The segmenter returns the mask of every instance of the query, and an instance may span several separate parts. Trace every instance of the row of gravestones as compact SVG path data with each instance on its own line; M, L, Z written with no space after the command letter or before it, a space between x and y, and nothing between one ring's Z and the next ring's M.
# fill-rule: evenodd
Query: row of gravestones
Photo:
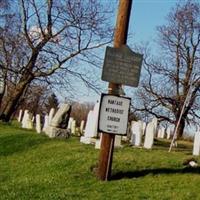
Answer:
M34 129L34 120L35 122L35 130L36 128L37 133L41 133L42 131L51 138L59 137L60 138L68 138L70 134L71 134L75 135L78 130L79 134L83 134L84 122L82 119L81 123L80 128L76 128L76 121L72 118L70 117L71 107L70 105L66 104L61 104L59 108L56 113L54 108L51 109L48 115L45 115L43 128L42 129L41 117L38 113L35 118L28 110L24 111L20 110L18 118L18 121L22 123L22 128L30 129Z
M163 127L158 127L158 125L157 118L153 118L152 121L147 124L145 122L141 121L132 121L130 126L127 130L127 136L116 136L115 139L115 147L122 147L121 142L122 140L129 141L130 141L131 145L138 147L142 147L142 139L144 135L144 138L143 147L147 149L151 149L153 146L154 138L169 139L170 139L173 134L173 131L174 127L170 126L169 125L166 129ZM95 144L95 148L99 149L100 148L102 135L98 133L97 129L98 123L99 103L98 101L95 105L94 109L88 113L87 122L86 121L85 135L80 138L80 142L87 144ZM195 134L194 139L193 151L193 155L199 155L200 153L200 129L197 130ZM96 139L96 138L100 138L101 139Z
M22 128L33 129L33 125L34 119L36 122L36 130L39 134L43 130L48 136L52 138L57 137L68 138L70 134L75 135L77 131L76 130L76 121L70 117L71 106L67 104L61 104L57 112L55 114L55 109L51 108L49 115L46 114L43 129L41 127L41 118L39 114L34 117L25 109L23 117L22 119L22 110L20 110L18 121L22 122ZM141 121L132 121L130 126L128 129L127 136L116 136L115 141L115 147L121 147L121 141L123 140L130 141L133 146L140 147L142 144L142 138L144 135L144 148L148 149L152 148L155 137L160 138L165 138L165 128L163 127L157 128L157 119L155 118L146 125L146 123ZM97 129L98 124L99 102L97 102L94 107L88 114L86 126L85 131L83 130L84 126L84 121L81 121L80 129L80 135L86 134L80 138L80 142L87 144L95 144L95 148L100 148L101 143L101 133L99 136ZM199 155L200 151L200 129L195 133L193 151L193 155ZM171 134L172 130L170 126L166 130L167 139L170 139ZM95 139L99 137L100 139Z

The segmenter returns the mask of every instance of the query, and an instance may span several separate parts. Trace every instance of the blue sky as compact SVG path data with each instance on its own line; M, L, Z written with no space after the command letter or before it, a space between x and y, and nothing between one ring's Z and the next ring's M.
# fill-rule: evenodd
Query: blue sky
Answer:
M156 36L156 27L158 26L166 23L166 17L168 14L171 8L175 6L180 1L174 0L133 0L133 2L130 21L129 33L134 35L133 36L133 42L137 42L152 41Z
M156 32L156 27L160 25L162 25L166 23L166 17L168 14L171 8L175 6L178 2L181 2L178 0L133 0L133 1L130 20L129 25L129 32L130 38L129 36L127 44L131 46L134 44L139 44L142 42L150 42L152 50L156 48L155 47L154 41L156 38L157 33ZM87 96L83 96L79 97L80 102L81 101L88 101L97 102L95 101L99 99L99 96L92 91L88 91ZM117 11L118 1L116 0L112 0L112 4L116 4L116 14L117 16ZM132 88L128 87L129 92L130 90L134 91L138 88ZM112 20L115 26L116 20L116 15ZM105 84L107 83L103 84L104 89L106 90L107 84ZM107 3L108 0L101 0ZM102 82L104 81L99 80Z

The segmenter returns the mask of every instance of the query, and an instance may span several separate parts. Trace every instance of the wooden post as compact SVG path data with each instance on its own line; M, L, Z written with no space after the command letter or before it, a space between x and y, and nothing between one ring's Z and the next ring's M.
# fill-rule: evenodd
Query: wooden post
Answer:
M100 180L106 181L110 179L112 164L113 151L114 147L115 135L113 134L102 133L102 138L100 151L100 155L98 168L97 175ZM122 45L126 44L127 39L128 29L130 14L131 10L132 0L120 0L118 10L118 14L117 18L116 27L114 38L114 47L119 49ZM119 90L121 86L120 84L110 83L109 84L108 89L108 93L110 94L114 94L118 95L119 94Z

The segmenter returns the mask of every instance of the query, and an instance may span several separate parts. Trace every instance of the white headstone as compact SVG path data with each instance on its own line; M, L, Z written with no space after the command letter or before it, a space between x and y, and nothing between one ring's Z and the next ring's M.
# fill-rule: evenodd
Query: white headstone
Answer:
M89 111L86 124L85 132L84 136L87 137L96 137L97 135L97 126L98 120L95 115L94 111Z
M83 134L84 124L85 124L84 120L82 120L80 126L80 130L81 136Z
M144 122L143 121L142 132L143 137L145 134L146 127L146 123Z
M25 124L26 127L25 128L29 129L33 129L33 122L30 114L28 112L27 115L26 126Z
M199 130L195 132L194 140L193 149L193 155L199 156L200 152L200 128Z
M93 140L90 139L93 138L97 137L98 133L97 134L98 122L99 105L99 102L97 102L94 107L94 110L93 111L89 111L87 118L87 120L85 130L84 137L83 135L80 139L80 142L87 144L89 144L93 143Z
M94 107L93 112L93 118L94 116L93 121L93 126L94 124L93 128L92 133L93 131L93 137L96 137L98 133L97 132L98 126L98 122L99 108L100 105L99 102L97 102Z
M49 117L46 113L44 120L44 123L42 131L43 129L43 132L47 133L46 132L46 131L49 125Z
M49 123L50 125L51 121L53 118L55 111L54 107L53 109L52 107L49 113Z
M131 126L131 130L132 134L131 139L131 144L135 146L140 146L142 141L142 125L143 127L142 121L137 121L139 122L132 121Z
M77 121L73 120L71 126L71 134L74 135L76 134L76 122Z
M157 138L161 138L161 128L158 129Z
M160 127L158 130L157 138L162 138L162 140L165 136L165 128L164 127Z
M163 127L161 127L161 138L164 139L165 135L165 128Z
M23 113L22 109L20 109L18 118L18 122L21 122L22 118L22 113Z
M37 133L41 133L41 119L39 114L37 114L36 117L36 131Z
M171 128L168 126L166 130L167 135L167 139L170 139L171 133Z
M114 147L122 147L121 143L122 137L123 136L117 135L115 137Z
M24 113L22 120L22 128L26 128L27 119L28 115L27 117L28 111L29 110L25 110Z
M154 124L154 138L156 136L157 132L157 127L158 121L156 117L152 119L152 123Z
M71 130L72 122L74 119L71 117L70 116L68 123L67 129L70 130Z
M148 123L146 130L145 138L144 143L144 148L151 149L153 145L154 136L155 130L155 123L154 125L151 121L150 123Z

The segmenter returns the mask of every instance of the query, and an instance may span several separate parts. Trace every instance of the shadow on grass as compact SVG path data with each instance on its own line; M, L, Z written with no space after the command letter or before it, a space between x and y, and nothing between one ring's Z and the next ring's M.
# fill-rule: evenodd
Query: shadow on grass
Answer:
M38 145L41 144L48 142L47 138L43 137L39 137L36 135L29 134L25 133L27 134L21 134L2 136L0 138L0 156L6 156L19 152L25 151Z
M183 168L174 169L170 168L163 168L151 169L147 169L139 171L130 171L122 172L122 171L114 173L111 177L111 180L119 180L125 178L130 178L128 179L134 178L138 178L143 177L147 175L153 175L170 174L176 174L193 173L200 174L200 167L194 168L189 167L185 167Z

